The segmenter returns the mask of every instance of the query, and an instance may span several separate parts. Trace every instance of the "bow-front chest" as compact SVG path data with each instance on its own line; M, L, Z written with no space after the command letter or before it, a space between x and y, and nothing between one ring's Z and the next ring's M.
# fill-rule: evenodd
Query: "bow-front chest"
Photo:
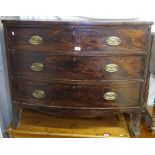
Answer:
M116 114L122 112L126 112L130 114L130 125L131 129L135 135L139 135L139 124L141 117L141 111L146 103L148 90L149 68L151 37L151 28L152 22L125 20L102 20L92 21L88 20L76 21L27 21L3 20L5 35L9 75L14 118L12 126L17 127L21 113L22 108L30 108L57 116L84 117L92 117Z

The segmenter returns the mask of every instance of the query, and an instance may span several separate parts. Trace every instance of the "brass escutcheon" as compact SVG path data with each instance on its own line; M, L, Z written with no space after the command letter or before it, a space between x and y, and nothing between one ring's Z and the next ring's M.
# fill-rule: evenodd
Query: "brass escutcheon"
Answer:
M35 35L33 36L31 36L29 40L29 43L33 45L37 45L41 44L43 40L42 37Z
M32 63L31 67L30 65L31 70L36 71L41 71L44 67L45 66L41 63Z
M117 72L119 70L119 66L116 64L107 64L104 69L106 70L104 71L111 72Z
M117 97L118 96L117 93L113 92L107 92L103 94L103 98L106 100L115 100Z
M107 38L106 43L111 46L116 46L120 44L121 43L121 39L119 37L113 36L111 36Z
M36 90L32 93L33 97L40 99L44 98L45 96L45 92L41 90Z

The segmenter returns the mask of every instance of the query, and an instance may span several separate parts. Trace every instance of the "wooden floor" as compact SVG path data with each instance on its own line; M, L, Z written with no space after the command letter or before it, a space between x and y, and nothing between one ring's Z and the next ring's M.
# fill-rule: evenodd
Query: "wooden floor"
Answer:
M133 136L129 133L125 119L123 114L97 118L83 118L79 119L75 118L63 118L53 117L49 115L29 110L25 110L22 115L22 116L19 127L17 129L13 130L12 131L11 125L7 130L7 132L10 138L52 138L56 137L63 138L68 137L79 138L83 137L108 138L120 137L129 138ZM144 121L142 121L141 126L141 136L138 138L142 138L146 137L151 138L155 137L155 134L152 134L152 133L145 125Z
M141 134L139 138L155 138L155 132L152 132L150 128L148 128L144 119L142 119L141 124ZM153 107L149 106L148 108L147 106L147 110L150 115L152 115L152 113Z
M155 138L155 133L151 133L153 132L148 128L146 126L144 121L142 121L141 126L141 135L137 138Z

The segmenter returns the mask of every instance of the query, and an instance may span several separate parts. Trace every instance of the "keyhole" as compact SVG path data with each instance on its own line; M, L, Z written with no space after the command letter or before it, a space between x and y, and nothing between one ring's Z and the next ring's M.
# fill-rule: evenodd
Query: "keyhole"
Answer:
M78 52L81 51L81 47L80 46L76 46L75 45L74 50Z
M12 33L12 36L16 35L15 34L13 30L11 33Z
M76 87L75 86L74 84L72 88L73 88L73 89L74 91Z
M76 57L73 57L73 61L75 62L76 61Z

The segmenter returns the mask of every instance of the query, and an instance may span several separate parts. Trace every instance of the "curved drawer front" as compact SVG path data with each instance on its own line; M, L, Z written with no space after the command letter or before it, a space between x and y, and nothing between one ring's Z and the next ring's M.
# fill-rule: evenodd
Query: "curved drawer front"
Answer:
M13 28L7 28L7 32L8 36L7 38L8 44L8 49L15 49L36 51L61 52L65 51L65 53L73 51L87 53L92 52L96 55L98 53L93 51L102 51L103 53L113 51L113 53L119 52L123 50L123 53L129 52L133 52L133 50L139 50L139 52L145 51L147 44L147 33L146 29L139 27L132 27L134 28L123 26L125 27L105 26L96 26L86 27L82 26L77 27L67 26L58 26L60 27L42 28L17 28L11 27Z
M104 52L113 51L115 54L115 52L119 52L120 50L124 50L123 52L125 53L130 51L126 51L131 49L130 53L133 50L145 50L147 42L147 34L145 29L143 28L129 28L124 26L124 27L117 28L117 27L108 26L106 27L99 26L95 27L89 27L91 28L86 27L80 28L80 37L81 49L86 52L93 51L100 51L104 50Z
M77 108L81 107L82 108L109 108L130 107L135 107L139 106L140 93L141 83L117 83L119 82L111 83L105 83L97 85L75 84L63 84L46 82L39 82L19 80L17 81L13 81L13 100L15 101L19 101L28 104L38 105L49 106L68 107Z
M64 27L58 28L60 27L44 28L16 28L12 27L14 28L9 28L7 29L8 37L7 36L8 42L8 48L11 49L15 49L37 51L61 51L70 51L74 49L75 45L75 29L71 27Z
M11 61L13 68L13 75L18 76L26 76L32 78L42 78L46 79L47 78L54 79L87 80L103 80L134 79L139 79L143 78L144 70L144 56L104 56L106 57L100 56L86 56L88 57L80 56L51 56L43 54L30 53L26 52L20 52L16 53L11 54ZM35 66L38 64L40 66Z

